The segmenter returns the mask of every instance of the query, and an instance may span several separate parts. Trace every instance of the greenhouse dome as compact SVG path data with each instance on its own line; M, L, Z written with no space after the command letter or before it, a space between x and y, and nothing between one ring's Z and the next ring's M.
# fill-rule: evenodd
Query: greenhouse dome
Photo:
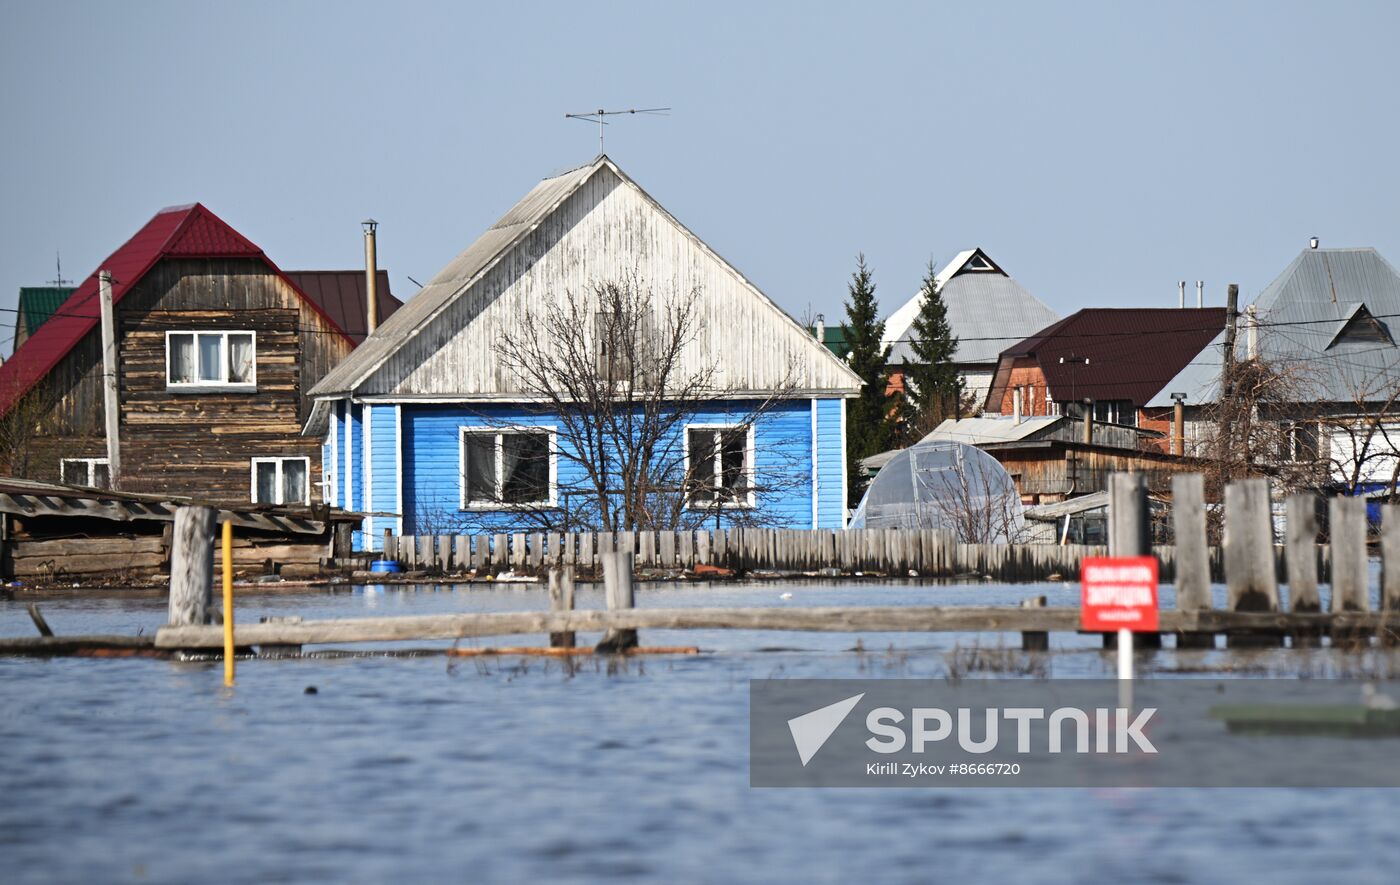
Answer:
M1002 543L1021 540L1025 530L1024 513L1019 493L1010 475L996 459L972 445L944 440L925 440L894 455L873 478L850 523L852 529L877 528L936 529L951 531L961 543Z

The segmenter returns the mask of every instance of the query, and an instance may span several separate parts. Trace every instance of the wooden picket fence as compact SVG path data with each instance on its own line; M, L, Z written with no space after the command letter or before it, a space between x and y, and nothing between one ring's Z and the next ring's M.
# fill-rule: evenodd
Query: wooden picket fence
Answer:
M1002 581L1033 581L1077 577L1082 557L1107 555L1107 547L1094 545L960 544L951 533L933 530L870 529L841 531L737 528L686 532L560 533L506 533L475 535L384 536L384 557L398 561L404 570L443 574L538 574L557 565L572 565L582 572L596 572L601 554L614 551L634 553L638 570L679 571L707 564L742 572L788 572L839 575L871 574L892 577L987 577ZM1164 581L1174 574L1175 546L1155 547ZM1212 573L1218 581L1224 570L1221 548L1207 551Z

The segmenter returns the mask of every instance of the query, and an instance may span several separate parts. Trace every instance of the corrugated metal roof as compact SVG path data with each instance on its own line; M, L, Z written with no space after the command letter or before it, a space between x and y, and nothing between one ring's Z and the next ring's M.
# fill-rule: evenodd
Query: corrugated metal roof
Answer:
M1361 305L1387 327L1393 341L1400 326L1400 273L1373 248L1304 249L1256 299L1258 353L1264 360L1302 365L1303 393L1316 401L1350 403L1369 396L1385 399L1400 383L1400 347L1377 341L1334 341L1348 319L1360 312ZM1188 393L1187 403L1212 403L1217 397L1223 361L1223 332L1188 366L1183 368L1149 405L1170 405L1169 392ZM1246 357L1248 340L1247 321L1242 316L1236 344L1236 358Z
M74 291L74 287L21 287L17 307L17 322L22 316L27 334L31 335L52 316Z
M364 270L322 271L289 271L284 272L286 277L342 329L348 337L358 345L367 335L366 278ZM380 269L377 274L377 308L378 320L380 325L403 305L391 292L388 272Z
M980 248L961 252L935 276L948 309L948 318L952 333L960 339L953 360L958 363L995 363L1001 351L1009 345L1032 334L1057 320L1059 316L993 263ZM921 292L905 303L886 320L884 343L891 346L890 362L899 363L913 356L909 343L911 327L923 304ZM994 267L993 271L969 271L966 266L978 254Z
M1136 405L1147 404L1190 363L1195 360L1225 325L1225 308L1085 308L1002 352L995 381L988 395L989 407L999 406L1006 386L1010 365L1016 358L1033 357L1043 374L1056 401L1091 399L1128 401Z
M1255 301L1260 327L1258 331L1259 353L1264 360L1307 362L1305 376L1315 398L1321 401L1346 402L1386 396L1400 384L1400 346L1369 340L1333 340L1349 318L1359 312L1361 305L1389 329L1392 340L1400 326L1400 273L1373 248L1305 249ZM1245 338L1243 330L1239 337L1242 347Z
M426 285L313 388L312 395L323 395L350 391L366 378L402 345L425 327L428 321L507 251L521 237L538 225L607 159L601 156L593 162L540 182L486 232L444 268Z
M98 325L98 271L111 271L113 303L118 304L125 295L159 260L168 257L201 258L259 258L277 274L283 274L261 249L199 203L163 209L95 269L37 332L28 338L0 368L0 415L6 412Z

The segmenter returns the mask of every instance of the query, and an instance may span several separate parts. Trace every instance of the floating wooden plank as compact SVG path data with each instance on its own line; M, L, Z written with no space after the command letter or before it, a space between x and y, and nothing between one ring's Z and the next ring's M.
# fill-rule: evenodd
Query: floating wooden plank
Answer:
M239 645L409 641L562 632L600 632L613 629L652 630L696 630L719 629L853 633L894 632L1079 632L1080 614L1078 607L1047 608L985 607L915 607L887 606L859 608L746 608L591 610L568 612L516 612L306 621L300 624L239 624L234 635ZM1297 630L1374 632L1383 621L1380 613L1304 613L1211 611L1163 611L1160 616L1161 632L1290 633ZM155 634L157 648L221 648L222 630L216 626L163 627Z

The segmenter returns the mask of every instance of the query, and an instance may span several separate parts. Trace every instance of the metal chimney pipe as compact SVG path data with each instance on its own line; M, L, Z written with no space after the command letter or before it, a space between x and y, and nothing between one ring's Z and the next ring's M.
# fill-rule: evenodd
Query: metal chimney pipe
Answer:
M1013 423L1018 426L1022 421L1023 412L1022 391L1020 387L1013 388Z
M1179 281L1179 308L1185 309L1186 300L1185 291L1186 285L1186 281Z
M1251 360L1258 359L1258 344L1257 335L1258 323L1255 305L1251 304L1245 308L1246 324L1246 348L1247 358Z
M366 299L367 321L366 325L367 333L373 333L377 327L377 270L376 237L377 222L373 219L368 219L361 223L364 231L366 278Z
M1204 285L1203 281L1196 281L1197 301L1197 308L1204 308L1204 298L1203 289Z
M815 336L818 342L825 345L825 329L824 314L818 313L815 319Z

